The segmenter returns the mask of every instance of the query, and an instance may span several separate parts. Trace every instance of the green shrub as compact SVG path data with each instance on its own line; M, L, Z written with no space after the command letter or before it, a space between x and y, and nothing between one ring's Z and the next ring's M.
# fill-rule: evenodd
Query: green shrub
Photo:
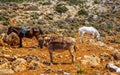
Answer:
M38 19L39 18L39 14L35 12L34 11L31 15L32 18L34 19Z
M77 70L77 73L82 75L84 72L85 74L85 70L80 68L80 69Z
M99 4L99 1L97 0L94 1L95 4Z
M5 21L4 20L3 25L7 25L5 26L9 25L9 21Z
M82 9L78 11L78 15L88 15L87 11L84 9Z
M113 41L116 43L120 44L120 39L118 38L117 38Z
M85 1L75 0L69 0L69 3L75 5L80 5L84 4Z
M56 9L57 12L61 13L65 13L68 9L64 6L57 6Z
M45 19L49 20L53 20L53 16L51 14L47 14L46 16L45 14Z
M42 5L51 5L51 3L49 2L46 2L42 3Z
M1 15L0 16L0 21L7 21L8 20L5 16Z
M79 24L77 23L72 23L71 26L75 28L78 28L79 26Z

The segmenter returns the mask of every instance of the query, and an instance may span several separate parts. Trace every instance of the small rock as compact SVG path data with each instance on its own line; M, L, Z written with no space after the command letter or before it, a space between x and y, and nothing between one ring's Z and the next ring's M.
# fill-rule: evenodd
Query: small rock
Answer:
M35 70L39 68L40 67L40 63L37 61L32 60L28 66L28 69L31 70Z
M65 75L70 75L70 73L66 72L62 73Z
M99 55L101 56L99 56L102 61L112 61L113 59L113 57L109 54L105 52L101 54Z
M120 52L115 52L117 53L113 53L113 57L117 60L120 60Z
M39 58L37 56L31 55L27 55L22 57L23 58L28 62L31 62L32 60L39 61Z
M98 19L98 15L93 15L92 19L93 18L94 19Z

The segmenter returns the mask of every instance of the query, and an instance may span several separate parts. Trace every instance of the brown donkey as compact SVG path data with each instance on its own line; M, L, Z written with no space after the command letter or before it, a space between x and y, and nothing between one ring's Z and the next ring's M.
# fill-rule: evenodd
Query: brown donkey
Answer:
M29 38L36 37L37 41L39 37L39 35L43 35L44 34L42 30L38 27L37 26L35 27L31 27L30 29L17 27L12 26L11 25L8 29L7 33L8 35L13 32L17 34L18 35L20 39L20 43L19 47L22 47L22 38L24 37ZM40 46L40 45L39 44L39 46ZM41 46L41 48L42 48L42 47Z
M48 38L43 40L45 41L42 43L45 43L40 45L43 46L43 45L47 43L47 48L48 48L50 56L50 62L53 63L53 51L57 52L61 52L67 50L69 50L69 52L72 58L72 63L74 63L75 59L75 54L77 46L76 48L76 42L75 38L69 37L58 38L54 38L52 37L51 39L51 36L48 40ZM41 39L40 41L42 41ZM46 42L46 40L47 40L47 41ZM45 46L46 46L46 45L45 45Z

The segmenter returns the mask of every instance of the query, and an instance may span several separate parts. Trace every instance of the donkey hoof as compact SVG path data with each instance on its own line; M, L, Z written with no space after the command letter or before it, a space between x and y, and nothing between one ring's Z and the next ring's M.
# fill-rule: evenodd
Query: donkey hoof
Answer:
M22 48L22 46L19 46L19 48Z
M54 63L50 63L50 66L54 65L52 64Z

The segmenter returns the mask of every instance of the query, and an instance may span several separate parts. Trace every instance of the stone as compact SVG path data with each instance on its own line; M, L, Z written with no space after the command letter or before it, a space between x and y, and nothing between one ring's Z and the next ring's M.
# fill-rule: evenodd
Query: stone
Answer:
M20 58L16 59L16 60L12 62L12 69L16 72L22 72L26 70L27 68L27 61L26 60L22 58Z
M29 64L28 67L29 70L35 70L39 68L40 67L40 63L37 61L32 60Z
M101 54L99 55L101 56L99 56L102 61L112 61L113 59L113 57L109 54L105 52Z
M83 65L90 64L90 66L94 67L100 64L100 58L98 56L92 55L85 55L83 60L81 60L81 62Z
M0 69L0 75L9 74L13 74L15 72L11 69Z
M113 55L114 59L119 60L120 60L120 52L117 52L113 53Z

